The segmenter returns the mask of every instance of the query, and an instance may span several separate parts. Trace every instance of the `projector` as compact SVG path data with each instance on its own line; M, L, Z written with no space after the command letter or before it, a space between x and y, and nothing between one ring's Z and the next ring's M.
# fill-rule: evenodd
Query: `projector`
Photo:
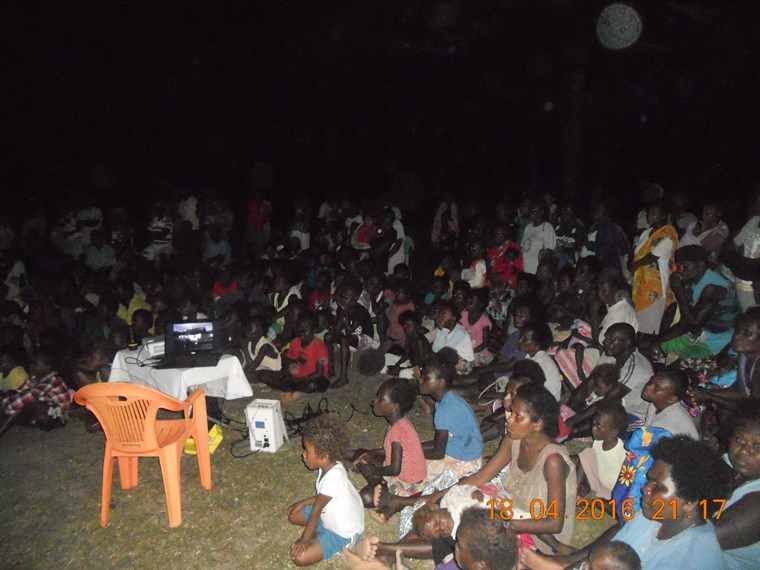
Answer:
M261 451L269 453L274 453L283 445L287 438L287 434L281 408L280 400L255 399L246 407L245 412L249 433L251 451Z
M165 356L165 341L164 336L155 336L153 337L147 337L142 340L143 348L147 352L149 359Z

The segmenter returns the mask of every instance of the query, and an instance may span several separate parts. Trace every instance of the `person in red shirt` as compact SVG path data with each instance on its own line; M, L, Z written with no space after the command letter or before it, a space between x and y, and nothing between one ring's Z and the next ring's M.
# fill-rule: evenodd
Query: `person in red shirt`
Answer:
M212 290L212 294L215 301L228 300L224 299L235 295L240 296L240 288L238 280L233 278L232 273L229 268L224 268L220 273L218 279L213 283Z
M523 271L523 261L521 251L519 245L511 239L509 228L504 225L497 225L494 230L493 245L487 251L487 257L491 273L500 275L504 282L512 289L516 289L517 285L517 278L519 273Z
M284 374L273 382L271 386L284 391L282 401L292 401L301 398L304 393L325 392L329 386L328 373L328 352L326 344L314 335L316 325L314 316L310 314L304 314L299 321L298 330L298 336L292 340L288 349L285 353Z

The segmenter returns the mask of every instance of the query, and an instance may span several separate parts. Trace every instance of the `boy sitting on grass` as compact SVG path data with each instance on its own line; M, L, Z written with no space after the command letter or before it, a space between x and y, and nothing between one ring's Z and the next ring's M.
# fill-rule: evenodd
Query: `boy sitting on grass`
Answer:
M305 424L302 436L303 461L308 470L317 471L316 495L297 502L288 509L288 522L305 528L300 537L291 547L291 560L298 566L308 566L330 558L355 542L357 538L364 530L364 508L361 497L349 479L345 468L338 458L343 457L347 444L345 432L335 420L327 416L321 416Z

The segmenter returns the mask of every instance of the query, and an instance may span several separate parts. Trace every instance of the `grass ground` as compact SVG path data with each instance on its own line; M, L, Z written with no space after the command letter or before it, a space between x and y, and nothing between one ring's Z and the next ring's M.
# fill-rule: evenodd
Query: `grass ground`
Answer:
M314 493L314 474L306 470L300 459L300 441L293 441L274 455L258 454L237 460L230 453L230 444L241 436L226 430L224 442L212 457L213 492L202 490L194 457L184 456L182 462L183 526L169 529L158 460L144 459L140 461L140 482L137 488L124 493L114 481L110 526L104 529L99 526L99 503L103 448L102 435L86 433L83 423L74 417L65 428L46 433L23 427L12 427L0 440L0 567L25 569L140 568L290 569L289 546L299 535L299 529L290 526L285 518L287 505ZM350 417L352 403L364 411L381 379L356 377L348 387L328 394L330 406L344 421ZM380 447L385 428L384 421L370 415L354 414L347 426L356 447ZM585 544L603 530L603 523L577 523L574 544ZM395 538L396 524L379 525L367 517L367 532L391 540ZM416 408L410 417L424 438L432 436L431 420ZM239 419L248 400L227 402L224 413ZM320 568L343 568L338 559L321 564ZM431 568L431 562L410 562L411 569ZM300 415L304 401L289 405L287 409ZM357 476L354 483L360 486L364 482Z

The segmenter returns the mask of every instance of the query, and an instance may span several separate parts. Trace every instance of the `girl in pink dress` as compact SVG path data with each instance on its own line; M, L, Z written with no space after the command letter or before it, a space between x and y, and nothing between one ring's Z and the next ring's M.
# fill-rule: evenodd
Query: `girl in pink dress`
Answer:
M472 342L475 358L473 362L473 367L482 367L491 363L494 358L494 354L488 349L488 342L492 327L492 323L485 310L487 306L488 302L485 290L476 290L472 290L466 301L465 310L461 313L460 322L470 335Z

